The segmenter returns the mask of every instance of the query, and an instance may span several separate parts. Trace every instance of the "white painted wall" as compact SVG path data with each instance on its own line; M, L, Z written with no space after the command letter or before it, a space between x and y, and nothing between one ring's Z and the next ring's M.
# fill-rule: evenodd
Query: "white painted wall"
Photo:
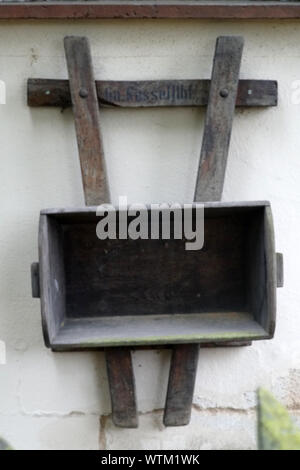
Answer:
M0 434L18 449L63 449L132 448L153 449L184 448L188 449L255 448L255 390L262 385L270 390L297 415L300 404L300 291L299 287L300 205L300 105L292 104L292 82L300 79L299 22L138 21L0 22L0 79L5 81L7 89L6 105L0 105L1 178L0 191L0 339L7 343L7 365L0 365ZM285 254L285 288L278 291L278 319L275 340L255 343L249 348L201 350L191 425L184 428L163 428L161 411L165 398L170 353L163 351L142 351L133 354L137 382L138 404L141 414L139 430L121 430L112 425L103 353L52 353L43 346L39 301L31 298L29 268L31 262L37 260L37 231L40 208L83 205L83 198L72 112L46 108L29 108L26 104L26 81L28 77L67 78L62 38L68 34L87 35L91 40L96 79L115 79L209 78L216 37L221 34L241 34L246 38L240 78L278 79L279 85L279 104L277 108L238 110L235 118L223 200L267 199L273 203L277 250ZM130 202L191 201L193 193L202 135L204 111L200 109L150 109L146 110L104 110L101 117L108 168L114 202L120 195L127 195Z

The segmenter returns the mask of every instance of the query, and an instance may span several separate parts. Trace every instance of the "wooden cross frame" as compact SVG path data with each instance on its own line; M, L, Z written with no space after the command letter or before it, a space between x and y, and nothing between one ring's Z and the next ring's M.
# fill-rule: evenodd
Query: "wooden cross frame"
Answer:
M95 81L89 44L86 37L66 37L64 41L68 70L69 80L35 79L28 79L28 106L48 106L73 107L75 124L85 199L86 205L97 205L110 201L109 185L106 179L105 162L99 120L99 106L116 108L125 107L180 106L207 106L205 125L194 201L216 201L221 199L235 106L277 106L277 82L266 80L238 80L243 46L243 38L227 36L217 39L211 80L110 81ZM183 344L173 346L168 388L164 417L164 425L169 426L187 425L190 419L199 350L199 344ZM138 417L135 392L135 383L130 348L106 348L106 360L112 407L113 422L121 427L138 427ZM221 345L244 345L249 343L227 343Z

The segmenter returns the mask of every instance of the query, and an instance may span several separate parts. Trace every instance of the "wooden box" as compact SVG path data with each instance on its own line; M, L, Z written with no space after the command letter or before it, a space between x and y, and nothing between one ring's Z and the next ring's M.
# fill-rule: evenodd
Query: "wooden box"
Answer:
M96 235L96 226L99 221L95 207L42 210L40 217L39 244L39 263L34 263L32 269L33 295L41 298L42 322L46 345L55 350L68 350L126 345L142 345L236 341L267 339L273 336L275 325L276 297L276 286L281 275L279 262L281 257L276 258L271 210L269 202L225 203L205 203L204 247L197 251L186 251L185 240L140 240L100 240Z

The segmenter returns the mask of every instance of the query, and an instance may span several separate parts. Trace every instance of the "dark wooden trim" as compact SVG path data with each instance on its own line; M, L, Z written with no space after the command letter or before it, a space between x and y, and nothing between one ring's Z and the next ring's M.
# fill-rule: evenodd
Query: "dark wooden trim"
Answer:
M199 351L199 344L182 344L174 347L171 361L167 394L163 421L165 426L180 426L189 424L191 416L191 411L193 399L194 389L196 379Z
M64 40L65 51L68 69L70 93L75 123L76 134L80 160L85 201L86 205L95 205L104 203L109 201L109 190L106 178L105 163L103 146L100 128L100 123L96 89L90 48L88 39L86 37L66 36Z
M140 107L181 106L206 106L208 102L208 97L210 86L210 79L202 80L167 80L145 81L96 81L96 89L98 102L101 107L110 107L114 108L127 107L135 108ZM56 106L64 108L71 106L71 96L68 80L58 79L49 79L29 78L27 85L27 100L28 106ZM276 106L278 97L277 82L273 80L239 80L236 106Z
M165 18L182 19L276 19L300 19L300 5L297 1L288 3L282 2L241 2L232 4L218 3L205 3L194 1L162 1L158 2L148 1L128 1L123 3L116 1L103 1L97 2L72 3L68 2L58 3L33 2L16 4L8 3L0 4L0 19L86 19L161 19Z
M217 39L212 72L208 103L205 120L199 166L194 199L196 201L214 201L221 200L223 189L229 147L236 102L238 88L240 67L244 42L243 37L235 36L222 36Z
M134 428L138 427L138 419L136 399L135 382L132 363L131 353L129 348L106 348L106 361L112 409L112 418L115 425L119 427L128 428Z
M221 199L225 174L231 132L238 88L240 67L244 42L243 37L235 36L222 36L217 38L214 56L209 94L200 159L198 175L196 184L194 201L213 201ZM174 346L171 362L169 381L164 417L164 425L169 426L176 426L189 424L197 369L199 349L196 344L186 344L184 345Z

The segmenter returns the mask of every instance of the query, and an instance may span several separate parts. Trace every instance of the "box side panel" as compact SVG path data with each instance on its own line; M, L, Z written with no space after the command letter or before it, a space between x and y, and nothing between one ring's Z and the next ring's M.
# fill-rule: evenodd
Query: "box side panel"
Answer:
M65 289L64 272L62 246L62 234L60 225L52 218L41 214L39 228L39 249L40 271L41 307L43 332L46 345L49 346L57 334L64 321L65 313Z
M248 243L248 301L250 310L253 311L254 317L259 324L264 328L270 338L274 332L276 303L276 272L274 238L273 224L271 210L269 206L266 207L258 211L252 216L252 220L249 226Z
M266 207L265 210L264 224L265 230L265 259L267 280L266 287L267 304L265 314L263 318L263 326L271 337L274 335L276 323L276 293L277 283L276 260L275 243L273 219L271 207Z
M249 309L253 314L253 316L258 323L263 326L264 324L263 317L265 316L266 306L266 271L265 258L264 217L264 208L251 214L249 218L247 241L247 276L248 280L247 285L247 294Z

